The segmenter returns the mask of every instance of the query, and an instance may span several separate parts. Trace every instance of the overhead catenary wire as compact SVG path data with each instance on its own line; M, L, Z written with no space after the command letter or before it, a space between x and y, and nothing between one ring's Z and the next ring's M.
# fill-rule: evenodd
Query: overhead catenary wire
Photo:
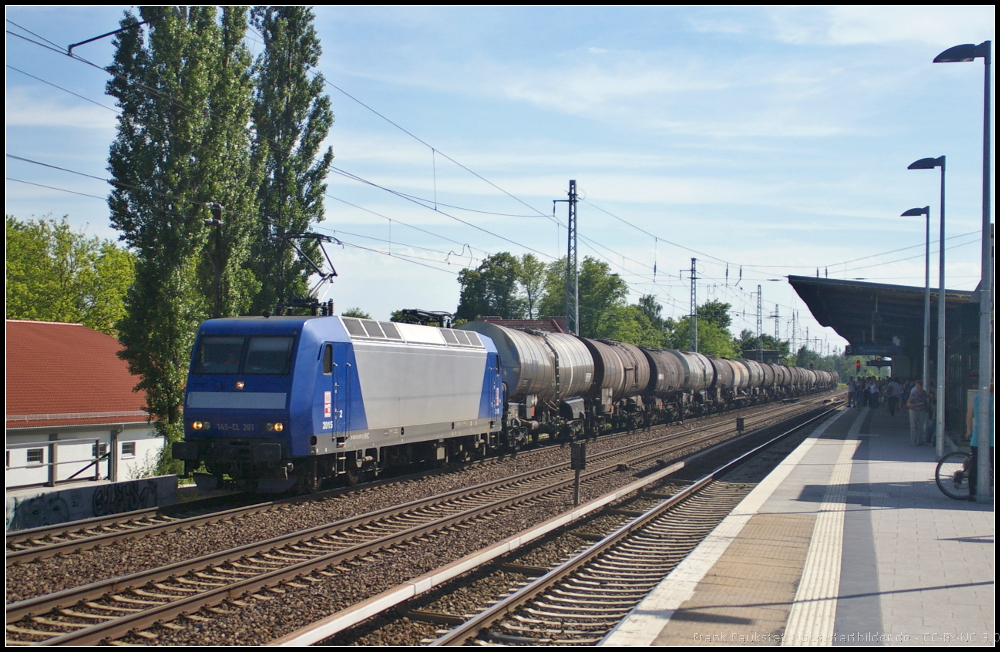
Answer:
M7 68L43 83L56 88L72 95L78 98L107 110L112 112L117 115L121 112L116 108L105 105L58 85L27 72L19 69L9 64L5 64Z
M395 190L368 180L347 171L331 165L329 169L339 175L379 189L445 216L451 219L504 241L550 259L556 259L556 257L527 245L523 244L462 219L444 211L437 210L419 201L413 199Z
M437 149L431 146L405 129L397 125L387 118L378 114L382 117L392 124L406 133L412 137L416 139L425 145L431 148L432 152L441 153ZM486 211L478 211L474 209L469 209L461 207L453 206L446 204L438 204L435 197L435 205L444 206L444 207L453 208L456 210L467 210L487 214L500 214L498 213L490 213ZM675 245L677 244L664 239L664 242L681 247L687 249L707 258L713 258L722 262L726 262L718 258L704 254L695 250L684 247L681 245ZM603 245L594 241L590 240L590 242L593 242L596 246L604 248L621 257L624 259L626 257ZM636 260L632 258L628 258L628 260L634 263L639 266L644 267L649 267L649 265ZM653 271L653 287L656 287L656 263L654 262L652 267ZM597 255L603 259L608 260L605 256L601 255L597 250L592 247L591 248ZM648 235L654 238L654 243L661 239L663 239L644 231ZM432 200L424 200L419 198L412 194L410 197L419 201L423 201L428 202ZM464 166L458 163L452 159L451 160L461 167L467 170L471 173L476 174ZM639 278L647 278L640 274L629 272L630 275L633 275ZM509 242L518 246L524 246L512 240L504 239ZM497 237L503 237L481 228L485 232ZM329 84L339 91L343 92L341 89L332 84ZM626 268L626 267L623 261L622 266L623 272ZM479 177L485 181L489 181L477 174L475 175ZM395 221L400 221L394 219L396 218L391 218L385 217L387 219ZM400 197L406 195L406 193L399 193ZM344 93L353 99L357 99L349 95L350 94ZM377 114L379 113L372 108L371 110ZM548 217L548 216L538 210L539 213ZM631 224L624 220L620 220L627 224ZM370 109L371 108L364 104L360 102L358 102L360 103ZM104 179L104 182L113 183L105 179ZM530 216L515 216L518 217L532 217ZM429 230L423 232L430 234ZM495 187L499 188L499 186L495 186L495 184L491 184ZM593 205L591 202L586 202L589 204ZM604 210L594 206L600 210ZM617 265L616 261L614 264L612 265ZM618 217L613 215L612 215L612 217ZM547 257L552 258L551 255ZM449 215L448 217L453 217ZM462 222L467 224L467 222ZM417 228L416 226L412 228ZM511 193L507 193L508 195ZM514 195L509 195L512 196ZM366 209L361 209L364 210ZM537 209L532 209L535 210ZM461 221L463 220L458 220ZM458 241L453 241L456 242ZM542 252L537 252L540 253Z
M28 163L104 182L115 187L132 190L148 192L154 195L173 200L177 199L164 193L142 188L134 185L121 182L50 164L7 153L5 157ZM211 207L216 203L212 201L200 201L186 198L184 201L196 205Z
M5 177L6 180L53 190L61 192L83 196L101 200L102 202L108 199L105 197L79 192L47 185L32 182L10 177Z
M439 149L433 146L367 104L331 82L324 77L323 82L370 111L426 147L432 150L435 155L439 154L454 164L521 204L543 217L549 217L546 213L532 206L473 170L464 165Z
M100 103L70 90L24 71L8 64L7 67L22 74L112 112L120 116L120 110ZM461 246L472 248L468 243L463 243L415 226L406 223L400 220L396 219L399 223L432 236L437 237ZM388 220L393 219L324 192L327 197ZM532 216L515 215L489 212L446 204L441 205L461 210L512 217L530 217ZM18 157L13 157L18 159L59 170L76 174L83 174L73 170ZM74 193L72 191L12 178L8 178L9 180L65 192ZM91 177L112 184L110 180L99 177ZM420 201L430 201L411 195L413 199ZM75 193L90 197L102 198L84 193ZM486 254L490 253L484 250L479 250Z

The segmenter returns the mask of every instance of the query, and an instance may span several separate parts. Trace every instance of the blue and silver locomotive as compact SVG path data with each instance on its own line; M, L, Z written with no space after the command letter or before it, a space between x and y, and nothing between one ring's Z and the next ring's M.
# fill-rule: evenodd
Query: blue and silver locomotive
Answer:
M195 344L185 397L185 441L173 445L174 458L184 460L187 472L202 464L219 479L225 474L249 488L278 492L295 486L314 491L326 480L340 475L354 483L361 475L421 461L429 463L466 458L496 446L502 423L503 390L497 349L489 338L469 331L334 316L330 317L246 317L209 320L201 326Z

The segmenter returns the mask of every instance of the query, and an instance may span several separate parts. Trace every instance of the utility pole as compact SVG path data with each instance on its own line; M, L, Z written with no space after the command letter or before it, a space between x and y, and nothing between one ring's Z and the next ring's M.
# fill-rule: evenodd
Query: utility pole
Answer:
M792 331L791 342L792 350L791 352L793 356L797 354L797 334L796 330L797 322L797 311L793 311L792 318Z
M576 180L569 180L569 200L554 200L553 204L564 201L569 204L568 215L568 232L566 278L565 303L565 311L568 331L580 336L579 317L579 284L577 258L577 203Z
M758 344L757 349L757 362L763 362L762 343L762 322L763 318L762 311L762 286L758 284L757 301L757 340Z
M697 330L698 324L697 309L696 286L696 258L691 258L691 265L690 273L691 283L691 308L690 328L689 330L690 338L689 347L692 352L698 352L698 334Z

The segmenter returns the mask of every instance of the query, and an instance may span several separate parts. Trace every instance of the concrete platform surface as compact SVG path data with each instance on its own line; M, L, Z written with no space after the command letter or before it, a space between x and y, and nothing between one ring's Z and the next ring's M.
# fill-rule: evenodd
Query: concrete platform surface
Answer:
M994 645L995 635L994 505L952 500L940 492L934 480L936 462L932 446L910 447L907 414L865 409L843 409L821 424L603 641L603 645Z

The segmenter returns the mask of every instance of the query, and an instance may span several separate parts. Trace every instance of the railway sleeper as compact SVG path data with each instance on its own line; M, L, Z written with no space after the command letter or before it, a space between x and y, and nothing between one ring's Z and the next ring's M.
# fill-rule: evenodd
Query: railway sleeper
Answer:
M35 616L31 619L36 623L64 629L74 630L84 629L91 626L91 624L85 623L73 623L51 619L44 616Z
M109 595L108 598L113 601L126 604L131 604L147 606L159 606L163 604L163 601L157 602L153 602L146 600L141 600L119 595ZM137 611L143 610L141 609Z
M94 602L87 602L83 604L89 608L97 610L112 612L116 613L116 617L120 617L132 613L138 613L144 610L143 609L104 605Z
M25 635L48 639L53 637L54 632L41 631L15 625L9 624L6 627L6 631L10 633ZM19 643L16 641L5 641L6 645L17 644Z
M90 614L81 612L66 608L62 608L57 611L65 616L70 617L88 620L91 620L103 622L116 619L117 616L94 614Z
M154 583L153 586L158 589L166 591L172 591L184 593L196 593L200 590L185 587L181 586L170 586L160 583Z
M576 629L584 625L577 622L568 623L557 616L557 620L535 619L531 621L524 619L517 619L527 625L536 625L542 627L542 629L514 624L507 621L501 623L502 628L517 632L526 633L536 633L548 635L565 635L579 630L581 635L586 635L590 633ZM619 621L615 619L589 625L595 628L603 628L612 627Z
M614 600L607 597L581 596L571 597L562 597L553 593L553 594L546 595L545 599L556 603L560 603L564 602L571 605L589 604L608 605L614 607L620 606L623 607L627 605L629 609L636 604L635 598L623 598L619 600Z
M564 588L558 587L552 587L551 594L559 596L563 596L568 600L599 600L603 599L638 600L646 596L647 592L641 590L629 591L602 591L611 595L606 596L598 595L599 591L570 591Z
M611 605L606 604L601 608L554 604L546 602L544 598L539 598L534 604L535 606L525 610L529 613L540 615L547 615L556 617L589 618L596 616L594 615L607 616L611 612L617 612L624 613L630 610L632 605L628 606L620 605L616 608L612 608Z

